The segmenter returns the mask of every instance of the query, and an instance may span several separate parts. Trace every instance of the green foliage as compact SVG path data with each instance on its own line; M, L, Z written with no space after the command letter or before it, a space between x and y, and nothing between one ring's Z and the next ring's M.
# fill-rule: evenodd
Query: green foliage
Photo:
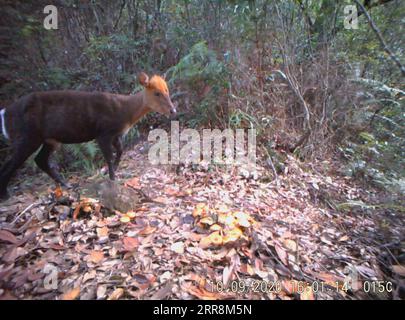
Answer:
M195 106L192 107L194 116L189 122L192 127L213 122L218 122L218 109L224 106L220 104L224 101L220 99L224 92L229 86L229 75L226 65L217 58L217 54L212 50L209 49L205 41L201 41L192 46L188 54L181 58L179 62L168 70L170 77L169 84L173 85L177 83L186 89L190 94L194 95ZM207 88L209 85L209 90L200 100L197 96L197 92L201 91L201 88Z
M44 89L44 90L55 89L60 89L58 90L66 89L70 89L72 84L70 74L64 70L60 68L54 67L56 68L51 68L45 71L43 75L44 79L45 80L38 85L43 85Z
M405 127L403 123L405 108L403 101L405 93L400 90L375 81L366 81L363 78L362 83L366 84L364 95L367 98L362 102L375 110L373 111L361 109L353 115L354 121L367 124L357 137L354 136L347 146L342 149L347 158L350 159L348 174L369 179L381 187L385 188L392 192L405 192Z
M92 173L97 168L101 166L104 162L100 151L98 147L95 142L87 142L89 143L78 144L64 145L62 152L57 154L57 161L64 167L66 167L70 170L84 171L88 174Z

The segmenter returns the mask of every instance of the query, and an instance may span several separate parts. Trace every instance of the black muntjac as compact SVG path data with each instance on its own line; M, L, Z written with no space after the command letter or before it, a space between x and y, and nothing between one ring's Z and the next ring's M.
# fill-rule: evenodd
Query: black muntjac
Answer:
M122 136L146 114L153 111L167 115L175 114L176 110L170 98L167 84L162 77L155 75L149 79L145 73L141 73L138 78L144 89L134 95L124 95L99 92L65 91L53 91L32 93L22 97L11 105L1 110L1 125L3 134L10 142L12 150L12 156L2 167L0 171L0 199L8 199L7 186L13 174L24 162L31 155L40 147L42 147L35 159L36 164L58 184L66 186L66 184L49 160L51 154L62 144L68 144L81 143L96 140L108 166L110 179L114 180L115 175L114 171L118 166L122 153ZM113 160L113 152L114 148L117 153Z

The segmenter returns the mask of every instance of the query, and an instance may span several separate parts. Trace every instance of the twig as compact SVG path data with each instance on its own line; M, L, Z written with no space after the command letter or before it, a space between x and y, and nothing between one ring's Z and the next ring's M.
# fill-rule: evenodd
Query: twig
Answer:
M360 8L365 15L371 27L377 36L380 42L380 43L384 50L396 64L399 68L401 71L402 75L405 75L405 68L401 63L394 53L387 45L381 34L381 33L369 14L365 8L359 0L354 0L356 3Z
M29 210L33 207L39 204L40 202L38 201L36 202L35 202L31 204L27 207L20 213L17 216L10 224L10 226L14 226L18 219Z

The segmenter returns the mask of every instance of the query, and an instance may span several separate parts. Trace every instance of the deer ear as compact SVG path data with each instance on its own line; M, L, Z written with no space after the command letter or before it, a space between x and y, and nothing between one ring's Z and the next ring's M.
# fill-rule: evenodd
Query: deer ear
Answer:
M140 83L142 86L147 87L149 83L149 79L148 75L143 72L142 72L138 75L138 79Z

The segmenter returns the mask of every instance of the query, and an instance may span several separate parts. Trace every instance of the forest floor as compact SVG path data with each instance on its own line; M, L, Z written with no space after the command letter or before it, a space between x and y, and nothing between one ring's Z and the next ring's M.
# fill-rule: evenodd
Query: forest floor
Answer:
M375 202L374 194L355 184L354 180L337 175L333 163L325 161L313 165L311 169L289 156L283 173L273 182L261 175L256 179L247 179L235 169L151 166L147 160L146 146L142 143L125 153L117 173L117 183L113 187L101 173L92 177L81 176L70 179L70 183L81 185L75 190L54 189L51 179L40 172L31 182L17 181L18 188L11 191L14 196L0 205L0 298L5 299L303 299L403 299L405 270L403 248L404 224L403 213L365 205Z

